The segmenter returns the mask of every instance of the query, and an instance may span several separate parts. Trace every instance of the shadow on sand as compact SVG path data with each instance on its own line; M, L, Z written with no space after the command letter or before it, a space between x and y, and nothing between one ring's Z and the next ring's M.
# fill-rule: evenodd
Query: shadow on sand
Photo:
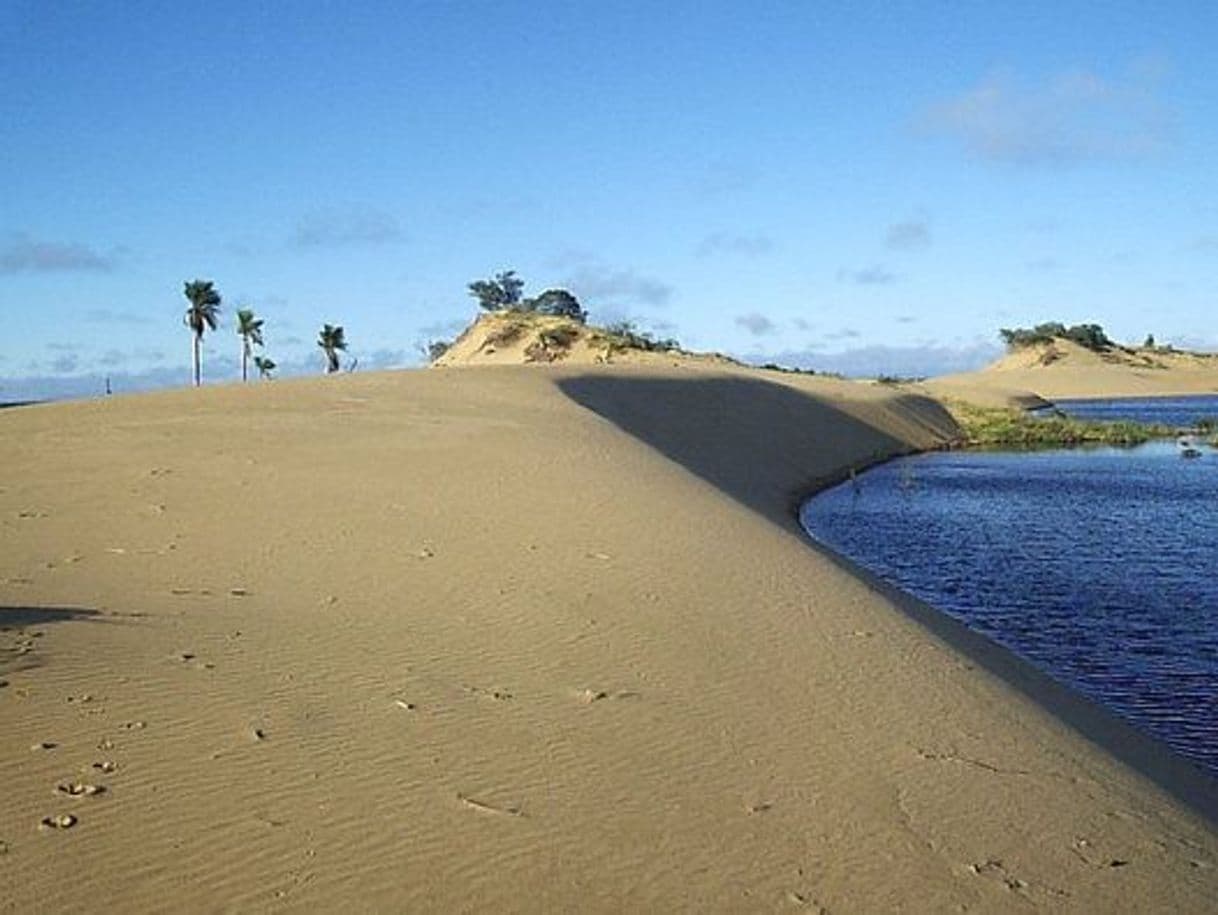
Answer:
M784 385L746 378L678 378L587 375L557 381L564 394L771 521L798 534L817 552L872 587L938 639L1019 692L1081 735L1211 822L1218 822L1218 782L1192 763L957 620L885 582L853 562L812 541L798 525L798 508L810 493L846 477L832 442L847 437L869 458L858 469L911 450L904 443L815 396ZM954 425L942 407L924 398L907 395L911 404L916 401L927 427L946 432Z
M31 655L33 633L26 632L29 628L77 620L97 621L101 614L97 609L70 607L0 606L0 675L37 667L38 663Z
M798 530L797 510L805 494L845 478L849 469L840 467L841 439L852 441L851 449L867 456L854 467L855 471L912 450L910 446L817 396L788 386L755 379L729 377L684 379L590 375L560 380L557 385L565 394L753 510L793 530ZM956 425L944 408L926 398L907 396L918 403L928 429L948 434Z

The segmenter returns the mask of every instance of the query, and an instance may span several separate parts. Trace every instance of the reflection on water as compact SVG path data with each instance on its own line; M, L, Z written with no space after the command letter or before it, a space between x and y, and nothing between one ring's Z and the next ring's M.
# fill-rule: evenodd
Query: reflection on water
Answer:
M857 489L848 483L811 498L800 513L805 528L813 537L1010 648L1218 774L1218 450L1205 447L1201 459L1183 460L1176 442L1159 442L1133 449L937 453L891 462L859 477Z

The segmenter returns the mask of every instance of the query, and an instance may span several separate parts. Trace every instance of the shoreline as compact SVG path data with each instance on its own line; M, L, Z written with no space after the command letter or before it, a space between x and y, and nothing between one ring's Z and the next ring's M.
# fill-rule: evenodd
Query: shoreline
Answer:
M968 622L940 607L909 592L807 532L797 512L800 529L811 546L877 589L892 595L892 601L936 633L944 633L952 645L975 659L992 656L993 670L1034 700L1078 729L1080 733L1156 783L1200 815L1218 827L1218 776L1155 736L1144 731L1096 699L1091 698L1022 655L972 627ZM934 453L938 448L893 457L869 466L867 471L891 461ZM827 490L845 483L845 479L816 490L799 502L800 508ZM1018 450L1007 447L965 446L965 451ZM1072 450L1089 447L1085 445L1057 446Z
M971 630L817 548L791 509L796 496L859 464L934 446L955 434L942 407L914 394L813 377L776 380L719 368L501 368L372 374L158 394L5 413L0 458L13 482L0 492L0 616L18 622L0 635L0 723L16 738L0 751L10 782L0 809L0 892L18 910L96 905L330 908L351 902L397 909L757 909L811 900L834 910L1060 907L1110 909L1142 903L1199 911L1218 889L1218 836L1201 813L1215 789L1184 805L1196 783L1091 708ZM108 789L100 798L62 801L53 787L81 767ZM38 830L40 818L68 810L80 817L72 830Z

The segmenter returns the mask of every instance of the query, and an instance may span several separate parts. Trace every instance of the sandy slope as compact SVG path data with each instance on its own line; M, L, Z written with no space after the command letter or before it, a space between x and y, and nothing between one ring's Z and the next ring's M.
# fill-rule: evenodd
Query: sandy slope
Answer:
M954 431L937 405L876 386L693 370L486 368L357 376L175 393L0 412L0 769L0 910L761 911L1204 911L1218 895L1218 838L1197 810L1215 813L1215 785L978 639L808 546L789 512L795 493L886 453L937 443ZM64 798L54 786L80 779L106 787L97 797ZM80 818L71 830L39 830L40 818L70 811Z
M1095 353L1066 340L1057 340L1052 345L1031 347L1009 353L981 371L937 378L928 383L928 390L943 396L965 396L974 401L988 404L1002 401L1021 406L1015 398L1031 393L1046 399L1160 396L1218 393L1218 355L1141 349L1127 351L1116 349L1107 353Z

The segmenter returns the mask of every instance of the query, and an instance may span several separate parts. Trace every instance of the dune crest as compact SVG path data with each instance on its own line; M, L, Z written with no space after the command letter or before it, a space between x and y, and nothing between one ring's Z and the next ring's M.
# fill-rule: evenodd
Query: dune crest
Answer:
M973 401L991 403L1012 397L1031 395L1046 399L1069 398L1163 396L1218 393L1218 354L1189 352L1162 347L1139 348L1115 346L1098 352L1061 338L1049 342L1022 347L1008 353L980 371L946 376L928 381L927 390L957 397L963 392Z

